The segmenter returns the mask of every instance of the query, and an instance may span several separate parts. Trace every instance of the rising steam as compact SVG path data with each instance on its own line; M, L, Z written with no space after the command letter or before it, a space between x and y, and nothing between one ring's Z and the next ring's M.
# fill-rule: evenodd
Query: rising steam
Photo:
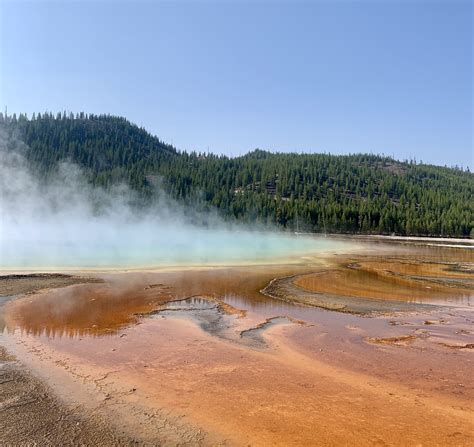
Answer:
M195 216L191 219L188 211L162 194L151 206L138 211L131 204L136 198L133 192L123 185L107 190L91 187L78 166L68 163L59 164L54 175L46 180L37 175L22 153L21 145L17 141L15 150L0 136L0 268L7 269L23 268L56 269L78 267L148 267L181 264L210 264L261 261L293 254L318 250L334 246L334 242L322 241L312 238L298 238L288 235L253 231L225 224L215 216ZM207 222L206 228L192 223L197 220Z

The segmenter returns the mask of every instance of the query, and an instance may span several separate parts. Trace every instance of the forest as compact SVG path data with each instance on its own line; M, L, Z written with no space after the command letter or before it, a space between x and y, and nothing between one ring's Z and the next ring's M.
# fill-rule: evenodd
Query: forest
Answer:
M209 153L180 151L122 117L81 113L36 113L29 117L24 114L7 116L0 113L0 125L6 141L6 150L22 148L31 165L46 179L55 172L59 162L70 161L81 166L92 184L106 188L124 181L138 193L143 207L163 190L178 201L205 209L215 209L224 219L280 226L289 231L364 234L388 234L420 236L474 237L474 174L460 167L443 167L408 161L398 161L390 157L370 154L334 155L319 153L275 153L257 149L237 158Z

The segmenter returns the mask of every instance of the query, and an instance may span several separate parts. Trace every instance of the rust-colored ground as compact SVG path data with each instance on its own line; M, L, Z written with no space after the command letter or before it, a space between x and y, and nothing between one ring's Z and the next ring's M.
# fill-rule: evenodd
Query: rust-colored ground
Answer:
M150 273L135 272L123 274L115 273L101 274L106 283L61 288L26 297L7 306L5 313L10 322L6 329L19 329L29 334L52 336L100 335L106 333L113 333L138 321L141 316L159 308L169 301L196 295L202 295L223 299L235 296L243 296L251 303L272 303L258 292L274 277L291 273L312 271L310 266L289 266L272 266L195 269L170 272Z
M474 269L473 258L468 263L462 255L460 260L456 260L456 255L451 252L444 257L426 254L422 257L416 258L409 254L402 256L359 256L335 258L331 267L319 270L315 272L297 277L293 283L306 290L324 294L332 294L341 296L400 301L419 302L430 302L441 299L465 298L467 302L470 297L474 297Z
M346 296L394 300L445 301L458 293L472 297L472 260L466 250L446 250L446 257L428 251L405 253L387 248L383 253L332 257L315 264L100 275L107 283L73 286L27 297L5 305L5 345L62 394L149 443L201 445L383 445L474 446L474 352L473 313L469 300L461 301L460 307L435 307L407 313L391 312L383 316L362 317L272 300L259 293L273 278L301 274L294 280L299 286ZM365 278L357 282L350 274Z

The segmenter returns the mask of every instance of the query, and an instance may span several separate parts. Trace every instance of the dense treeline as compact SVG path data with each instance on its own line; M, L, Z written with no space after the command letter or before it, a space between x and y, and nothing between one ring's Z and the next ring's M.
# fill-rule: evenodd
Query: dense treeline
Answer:
M159 186L178 199L217 208L223 216L251 222L275 223L292 230L413 235L474 236L474 175L464 170L398 161L388 157L363 154L344 156L321 154L293 154L273 153L257 150L240 157L232 158L210 154L180 152L123 118L105 115L67 114L34 114L29 120L25 115L6 117L0 114L0 122L10 135L15 135L27 145L27 157L45 177L52 172L59 161L70 160L82 166L93 183L105 187L120 181L126 181L144 197L150 199Z

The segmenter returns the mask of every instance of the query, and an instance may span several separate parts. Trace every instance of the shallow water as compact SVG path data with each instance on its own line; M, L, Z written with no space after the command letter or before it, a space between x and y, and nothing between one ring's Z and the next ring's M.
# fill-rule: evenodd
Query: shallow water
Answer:
M57 337L73 337L111 335L158 312L168 317L193 318L198 325L210 331L214 328L223 335L228 325L227 316L215 311L216 303L226 303L236 310L248 312L262 320L281 316L311 322L334 319L334 312L321 313L317 307L331 308L319 302L343 304L345 311L363 313L434 311L443 306L471 309L474 289L468 287L472 273L443 270L441 279L450 279L454 274L457 280L467 281L464 288L415 280L376 273L362 269L362 265L372 266L371 255L362 255L359 268L353 269L353 259L329 254L326 259L327 264L319 263L249 266L149 272L109 273L96 274L105 280L105 284L90 284L52 290L47 293L23 298L6 306L6 327L11 331L18 329L30 334ZM297 301L274 299L261 293L272 280L284 277L295 278L285 293L296 296L311 304L314 295L317 301L315 307L298 305ZM407 271L406 259L385 257L376 266L389 263L392 270ZM420 276L427 268L429 276L437 265L432 259L425 263L409 267ZM303 288L294 287L301 282Z
M373 253L355 253L345 256L327 255L292 264L119 273L97 273L106 283L71 286L21 298L4 306L7 331L3 336L10 349L65 392L83 393L81 403L98 402L101 411L114 411L112 421L132 427L132 433L154 432L160 422L148 417L158 408L189 422L207 436L205 446L225 443L240 445L375 445L379 444L470 445L474 439L472 420L473 403L472 350L474 316L470 307L412 306L411 311L366 317L305 306L269 298L259 292L274 278L335 270L343 273L356 262L368 270L351 270L360 280L343 283L353 300L364 298L370 305L374 282L385 294L385 304L398 306L396 291L399 285L404 305L425 283L407 278L384 281L384 263L390 262L390 271L419 276L437 271L438 277L470 280L470 260L461 252L441 256L428 250L409 254L410 259L424 262L407 266L406 252L377 252L378 261ZM432 299L443 305L457 291L440 284L436 297L432 288L423 291L421 300ZM463 269L445 269L441 263L463 263ZM321 284L337 285L332 277ZM146 419L136 419L138 414L146 414ZM383 273L368 271L379 267ZM92 394L85 391L91 384Z

